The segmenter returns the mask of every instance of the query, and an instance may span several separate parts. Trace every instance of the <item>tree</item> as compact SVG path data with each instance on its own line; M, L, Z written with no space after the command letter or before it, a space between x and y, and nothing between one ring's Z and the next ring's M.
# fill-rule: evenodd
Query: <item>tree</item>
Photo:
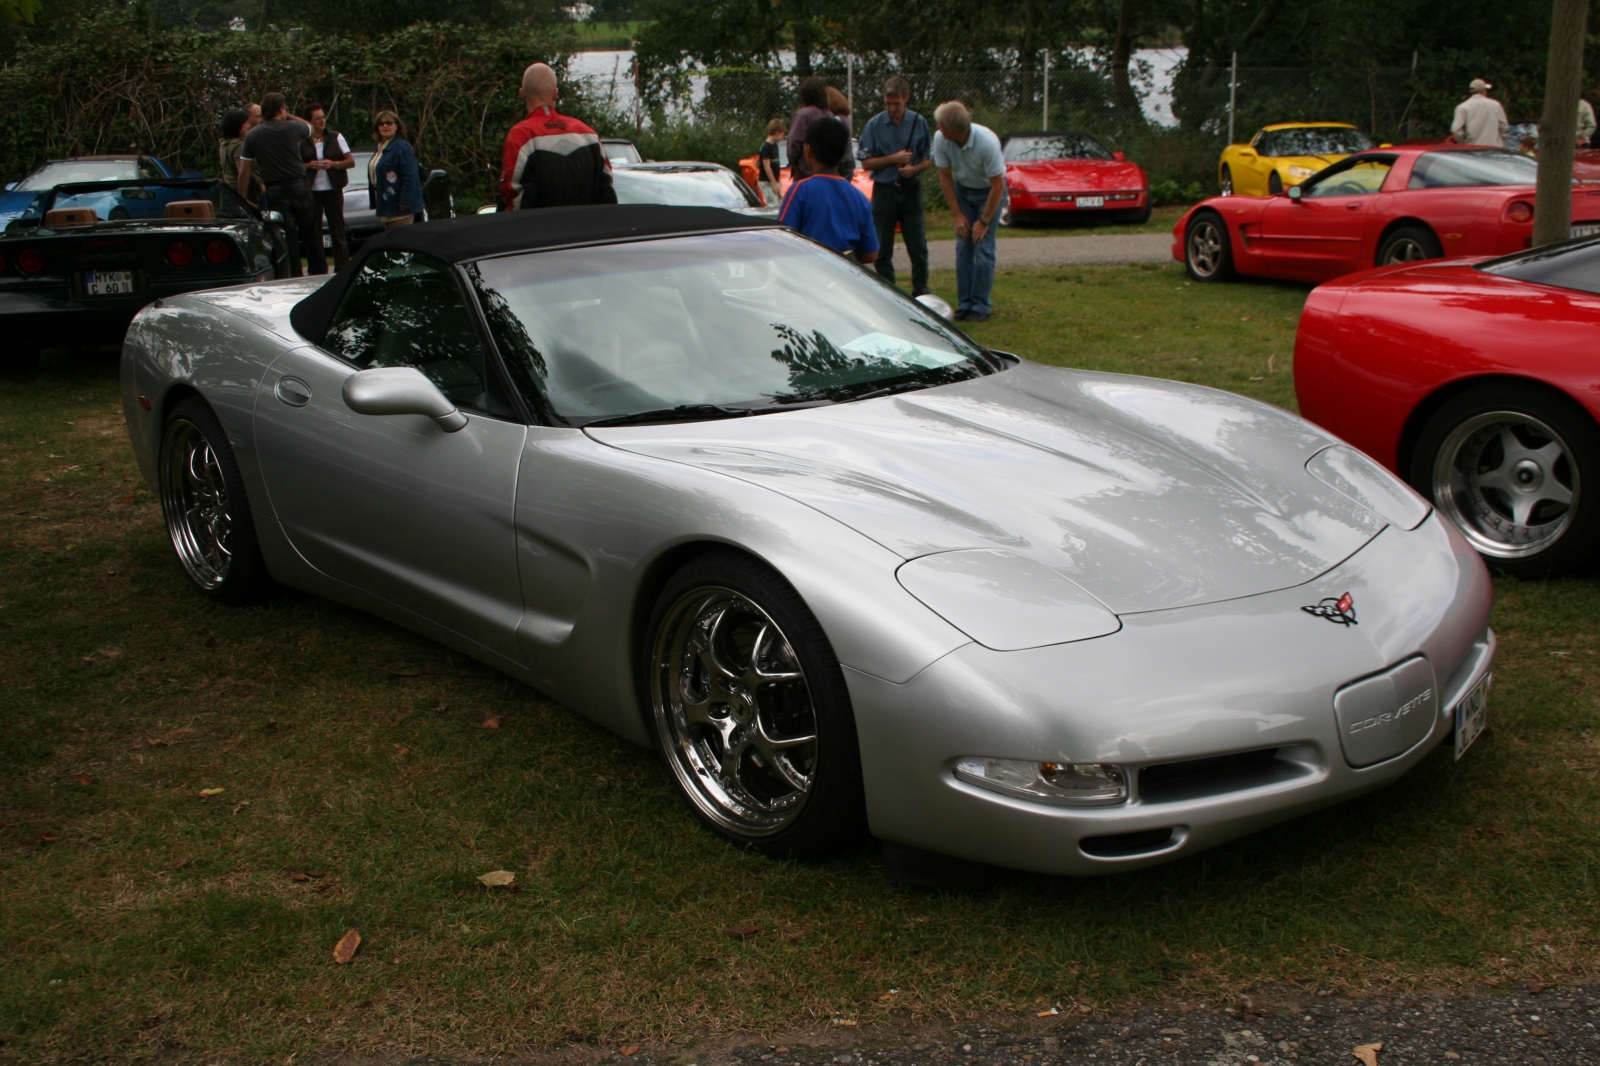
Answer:
M1571 185L1575 144L1575 123L1581 86L1589 0L1553 0L1543 118L1540 126L1536 214L1533 238L1535 247L1568 239L1571 219Z
M0 9L14 23L34 24L35 15L43 8L39 0L0 0Z

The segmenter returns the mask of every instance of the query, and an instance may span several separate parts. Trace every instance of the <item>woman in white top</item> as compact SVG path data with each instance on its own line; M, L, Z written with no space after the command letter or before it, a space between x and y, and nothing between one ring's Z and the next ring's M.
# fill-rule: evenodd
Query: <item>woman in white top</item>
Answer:
M324 108L313 101L303 108L303 116L311 127L310 143L315 156L305 162L311 181L313 212L317 234L303 241L310 275L327 274L328 267L320 233L322 216L326 215L334 255L335 269L343 267L350 257L343 214L343 195L354 160L349 145L341 134L328 128Z

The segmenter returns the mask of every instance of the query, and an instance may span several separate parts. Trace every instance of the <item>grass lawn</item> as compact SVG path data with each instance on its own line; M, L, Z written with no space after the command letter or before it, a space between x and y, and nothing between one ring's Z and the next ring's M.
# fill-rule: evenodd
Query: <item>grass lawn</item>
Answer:
M869 852L801 866L734 852L695 826L657 761L500 675L387 623L293 592L252 610L210 606L188 588L165 543L157 506L137 479L121 424L115 368L103 358L64 358L0 391L0 946L9 962L0 990L0 1059L251 1062L326 1054L507 1053L567 1042L661 1042L687 1050L699 1036L817 1019L1027 1017L1042 1003L1111 1006L1149 995L1221 996L1278 979L1325 990L1545 980L1595 972L1600 839L1599 588L1594 580L1497 584L1501 653L1487 734L1459 765L1444 749L1392 788L1163 868L1105 879L1020 878L991 892L934 894L890 886ZM1289 353L1304 288L1267 284L1187 286L1179 267L1005 271L996 283L997 316L972 332L988 344L1049 362L1175 376L1291 404ZM352 965L333 964L333 944L350 928L364 938ZM484 888L477 874L514 871L521 891Z

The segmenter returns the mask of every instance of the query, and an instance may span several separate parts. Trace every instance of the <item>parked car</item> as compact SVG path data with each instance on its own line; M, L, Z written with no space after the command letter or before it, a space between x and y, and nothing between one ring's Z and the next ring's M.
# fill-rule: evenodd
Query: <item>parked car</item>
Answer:
M161 505L181 571L208 598L246 602L277 581L374 612L487 662L664 757L669 779L704 826L734 844L775 856L815 856L863 839L1049 874L1100 874L1169 861L1396 780L1442 743L1463 751L1481 728L1494 649L1489 574L1456 531L1398 479L1336 438L1280 408L1194 385L1040 365L988 350L869 272L772 221L713 209L629 205L524 211L399 228L374 239L337 275L182 296L136 318L123 349L124 411L137 462Z
M354 163L343 195L344 215L350 252L354 252L365 240L384 231L369 194L369 165L376 148L362 147L351 150ZM425 211L415 217L418 222L455 216L453 191L447 172L441 169L433 169L422 179ZM332 250L332 237L324 217L322 235L324 250Z
M270 278L273 268L263 216L217 180L206 179L137 180L61 184L41 194L39 217L13 220L0 237L0 326L5 332L4 360L7 370L34 366L41 348L63 343L107 343L119 340L136 311L156 300L202 289ZM95 205L115 203L130 190L154 190L165 204L163 218L100 220Z
M717 164L697 162L656 162L632 165L615 169L611 177L620 204L660 204L682 206L716 207L759 216L776 216L778 205L764 205L759 194L730 169Z
M1596 391L1595 338L1600 335L1600 239L1590 237L1486 261L1458 259L1350 275L1312 290L1301 318L1294 362L1296 388L1302 413L1402 475L1463 533L1469 543L1498 567L1527 577L1566 572L1592 565L1600 552L1600 401Z
M1265 196L1278 194L1351 154L1373 148L1375 143L1355 126L1345 122L1275 123L1259 129L1248 144L1232 144L1223 149L1219 163L1218 179L1221 195Z
M761 187L758 167L759 156L753 155L739 160L739 175L757 194L764 206L779 208L782 204L766 204L764 192ZM859 164L860 157L858 141L852 138L852 153L858 164L850 179L853 186L870 199L872 194L873 179L871 173ZM779 186L780 197L786 195L792 181L788 171L788 159L787 144L781 141L778 146Z
M1398 146L1352 155L1278 195L1264 198L1214 197L1191 208L1174 226L1173 258L1184 263L1193 280L1210 282L1240 274L1319 282L1368 267L1460 255L1497 256L1524 249L1531 243L1535 208L1536 160L1500 149L1463 146ZM1600 232L1600 188L1580 185L1572 193L1572 235Z
M1137 164L1127 161L1124 153L1111 151L1089 134L1070 131L1044 131L1008 134L1002 138L1009 198L1000 218L1001 223L1088 218L1142 223L1150 218L1149 175Z
M624 139L612 138L602 138L601 143L603 151L612 166L636 164L644 162L642 155L632 142Z
M76 157L46 162L19 181L8 183L0 197L0 227L23 215L48 191L58 185L71 183L136 181L140 179L159 180L175 176L159 158L146 155L104 155ZM92 207L101 219L162 218L166 201L160 188L135 184L108 190L92 200L82 200L83 206ZM183 177L202 177L197 172Z

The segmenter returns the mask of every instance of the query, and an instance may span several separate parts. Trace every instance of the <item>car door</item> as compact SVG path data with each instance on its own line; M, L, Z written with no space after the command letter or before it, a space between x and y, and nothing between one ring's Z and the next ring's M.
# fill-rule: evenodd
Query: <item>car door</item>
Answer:
M515 657L515 630L522 611L513 520L517 470L528 427L519 420L490 414L495 389L476 327L454 270L438 260L414 252L386 251L369 256L345 293L323 346L306 345L287 352L264 374L254 411L259 462L274 510L294 548L317 570L426 618L505 656ZM464 429L449 433L425 415L360 415L344 405L343 383L360 369L395 366L417 367L469 418Z
M1263 213L1261 243L1268 272L1330 279L1372 264L1361 262L1362 241L1374 215L1374 205L1394 162L1394 156L1364 156L1345 159L1295 187L1300 194L1273 197Z

